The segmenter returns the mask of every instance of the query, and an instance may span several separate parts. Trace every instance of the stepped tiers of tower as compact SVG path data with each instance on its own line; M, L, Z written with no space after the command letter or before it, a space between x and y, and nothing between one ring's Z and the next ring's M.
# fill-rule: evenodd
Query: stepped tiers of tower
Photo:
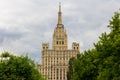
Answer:
M79 43L73 42L72 45L72 49L70 50L68 50L68 39L66 31L63 24L62 23L62 18L61 5L59 5L58 19L58 23L57 26L54 31L52 43L52 49L49 48L49 43L42 43L42 64L38 66L39 73L40 72L41 72L47 80L67 80L67 72L69 64L69 62L70 58L75 57L76 57L78 53L80 48Z

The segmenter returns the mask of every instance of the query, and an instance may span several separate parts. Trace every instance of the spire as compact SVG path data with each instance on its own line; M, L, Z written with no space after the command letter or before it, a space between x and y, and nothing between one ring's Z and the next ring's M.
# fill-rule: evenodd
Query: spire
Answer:
M62 24L62 16L61 7L61 3L59 3L59 7L58 18L58 25L61 24Z

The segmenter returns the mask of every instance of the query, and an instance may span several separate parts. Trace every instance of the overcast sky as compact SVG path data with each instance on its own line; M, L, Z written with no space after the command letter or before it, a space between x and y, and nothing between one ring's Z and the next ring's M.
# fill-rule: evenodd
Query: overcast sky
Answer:
M49 42L50 44L50 49L52 46L52 37L55 26L56 28L57 22L57 16L59 3L60 1L62 5L62 9L63 23L64 25L68 35L68 39L69 49L71 49L71 46L72 42L76 42L75 41L80 43L80 48L81 52L93 48L93 43L97 41L99 36L104 32L109 32L109 28L108 30L107 26L109 23L109 21L114 14L114 12L118 10L120 7L120 0L0 0L0 53L7 51L16 55L29 55L36 62L40 62L41 58L41 46L42 42Z

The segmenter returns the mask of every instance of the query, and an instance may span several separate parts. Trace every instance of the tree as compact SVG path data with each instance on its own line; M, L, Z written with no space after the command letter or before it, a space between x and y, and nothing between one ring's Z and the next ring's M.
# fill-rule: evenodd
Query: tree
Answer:
M98 55L100 59L99 64L100 68L99 66L99 73L98 71L99 75L97 77L98 80L104 79L105 80L120 80L120 14L119 12L115 12L115 14L110 21L110 24L108 26L111 30L112 31L108 34L104 33L100 38L100 41L96 44L95 45L97 51L97 55Z
M75 58L74 57L70 59L69 64L69 71L67 73L67 80L73 80L74 67L74 62Z
M74 70L74 73L72 75L73 80L120 80L120 12L115 12L115 14L110 21L110 25L109 23L108 28L110 28L110 30L111 30L109 34L105 33L101 33L103 34L99 37L99 41L93 45L96 47L90 50L86 51L85 51L81 54L79 55L82 55L75 60L71 61L72 63L73 61L74 68L73 66ZM70 74L70 70L71 70L73 69L69 69L68 71Z
M35 67L35 65L33 61L29 58L27 57L29 56L16 56L9 54L11 53L5 52L1 54L1 58L5 58L3 59L5 60L1 60L0 65L0 80L44 80L44 79L40 73L39 73ZM5 59L7 57L9 57L9 59Z

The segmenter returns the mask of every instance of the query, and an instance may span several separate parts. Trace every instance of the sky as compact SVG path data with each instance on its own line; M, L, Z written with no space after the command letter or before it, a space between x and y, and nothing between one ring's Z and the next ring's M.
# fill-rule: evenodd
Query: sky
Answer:
M68 35L68 48L71 49L72 43L73 42L78 42L80 45L80 50L82 53L85 49L86 50L94 48L93 43L95 43L99 40L99 36L104 32L108 32L110 31L107 27L108 23L109 25L109 20L111 19L114 14L114 12L119 10L120 6L120 0L0 0L0 54L5 51L7 51L15 55L27 55L37 63L41 63L41 45L44 41L50 44L50 49L52 49L52 38L53 32L57 24L58 14L58 10L59 2L61 2L63 23Z

